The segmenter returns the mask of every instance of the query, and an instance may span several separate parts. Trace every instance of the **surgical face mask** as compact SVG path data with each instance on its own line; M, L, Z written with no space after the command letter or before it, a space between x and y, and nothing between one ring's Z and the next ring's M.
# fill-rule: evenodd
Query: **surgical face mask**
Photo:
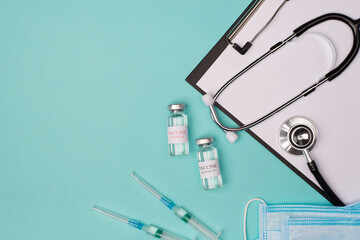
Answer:
M251 202L258 201L262 202L259 206L259 240L282 240L282 232L287 229L284 227L287 218L288 223L293 223L293 219L302 219L313 220L315 222L310 221L309 223L319 223L314 220L322 219L326 219L335 222L339 220L350 219L360 219L360 204L356 205L344 207L325 206L307 205L267 205L262 199L256 198L249 201L245 208L244 221L244 239L246 240L246 221L247 209ZM318 228L319 231L324 228L320 225L314 224L312 228L315 233ZM344 230L351 227L351 225L342 224ZM352 240L357 238L348 238Z
M307 239L316 240L360 240L360 219L349 219L325 218L321 219L305 218L285 218L283 228L281 232L281 240L303 240Z
M350 207L319 206L311 205L269 205L262 203L259 207L259 221L260 225L259 228L260 240L276 240L280 239L281 233L281 229L285 218L317 218L330 218L334 220L344 218L360 218L360 207L356 206Z

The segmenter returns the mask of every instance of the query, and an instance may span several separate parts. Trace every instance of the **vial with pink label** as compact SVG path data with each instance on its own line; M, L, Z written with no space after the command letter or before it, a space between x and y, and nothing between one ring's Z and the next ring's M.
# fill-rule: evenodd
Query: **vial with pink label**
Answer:
M197 139L196 142L200 149L197 153L198 163L203 190L208 190L217 188L221 188L223 185L221 174L218 157L217 150L216 148L212 146L213 138L205 138Z
M185 108L185 104L174 104L167 106L170 112L170 116L168 118L168 140L169 156L174 156L189 155L188 127L187 116L183 112Z

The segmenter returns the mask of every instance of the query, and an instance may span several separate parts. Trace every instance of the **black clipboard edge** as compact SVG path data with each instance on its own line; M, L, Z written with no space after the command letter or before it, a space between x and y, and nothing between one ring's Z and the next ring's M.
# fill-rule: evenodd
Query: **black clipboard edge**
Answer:
M232 25L215 45L187 77L186 80L188 83L203 95L206 93L197 85L197 83L227 47L228 43L226 38L231 30L242 20L258 0L253 0L236 21ZM250 129L245 131L250 135L281 161L312 187L326 199L330 202L324 191L313 182L283 157L276 151L272 148L263 140L253 132ZM236 124L241 125L245 125L235 117L223 107L220 104L216 103L216 107L220 110L236 123Z
M250 11L256 4L259 0L253 0L243 12L239 17L232 25L215 45L193 70L186 79L187 82L195 88L196 84L201 78L205 73L217 59L225 49L228 45L227 37L232 30L245 18Z

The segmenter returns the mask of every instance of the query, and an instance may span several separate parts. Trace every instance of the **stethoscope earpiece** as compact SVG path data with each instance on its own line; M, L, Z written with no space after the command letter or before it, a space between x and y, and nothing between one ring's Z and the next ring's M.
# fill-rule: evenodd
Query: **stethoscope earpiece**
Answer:
M205 105L209 106L213 103L214 99L210 94L206 94L202 96L202 99Z
M239 135L238 137L237 133L233 132L225 132L226 134L226 136L227 140L231 143L233 143L238 139Z
M235 141L239 138L238 137L237 133L230 131L224 131L226 135L227 140L231 143L237 142ZM213 96L209 94L206 94L202 96L202 99L205 105L209 106L213 104L214 100Z

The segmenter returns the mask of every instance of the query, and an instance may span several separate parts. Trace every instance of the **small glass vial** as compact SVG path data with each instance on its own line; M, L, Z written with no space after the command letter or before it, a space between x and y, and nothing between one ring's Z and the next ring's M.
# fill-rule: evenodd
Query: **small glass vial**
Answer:
M204 138L200 139L196 139L196 143L199 147L199 151L197 153L198 162L201 180L202 182L202 186L204 190L208 190L217 188L221 188L223 185L218 157L217 150L216 148L212 146L213 138Z
M189 155L189 151L188 130L188 125L187 116L182 112L185 108L185 104L173 104L168 106L170 112L170 116L168 118L168 147L170 156L174 156Z

